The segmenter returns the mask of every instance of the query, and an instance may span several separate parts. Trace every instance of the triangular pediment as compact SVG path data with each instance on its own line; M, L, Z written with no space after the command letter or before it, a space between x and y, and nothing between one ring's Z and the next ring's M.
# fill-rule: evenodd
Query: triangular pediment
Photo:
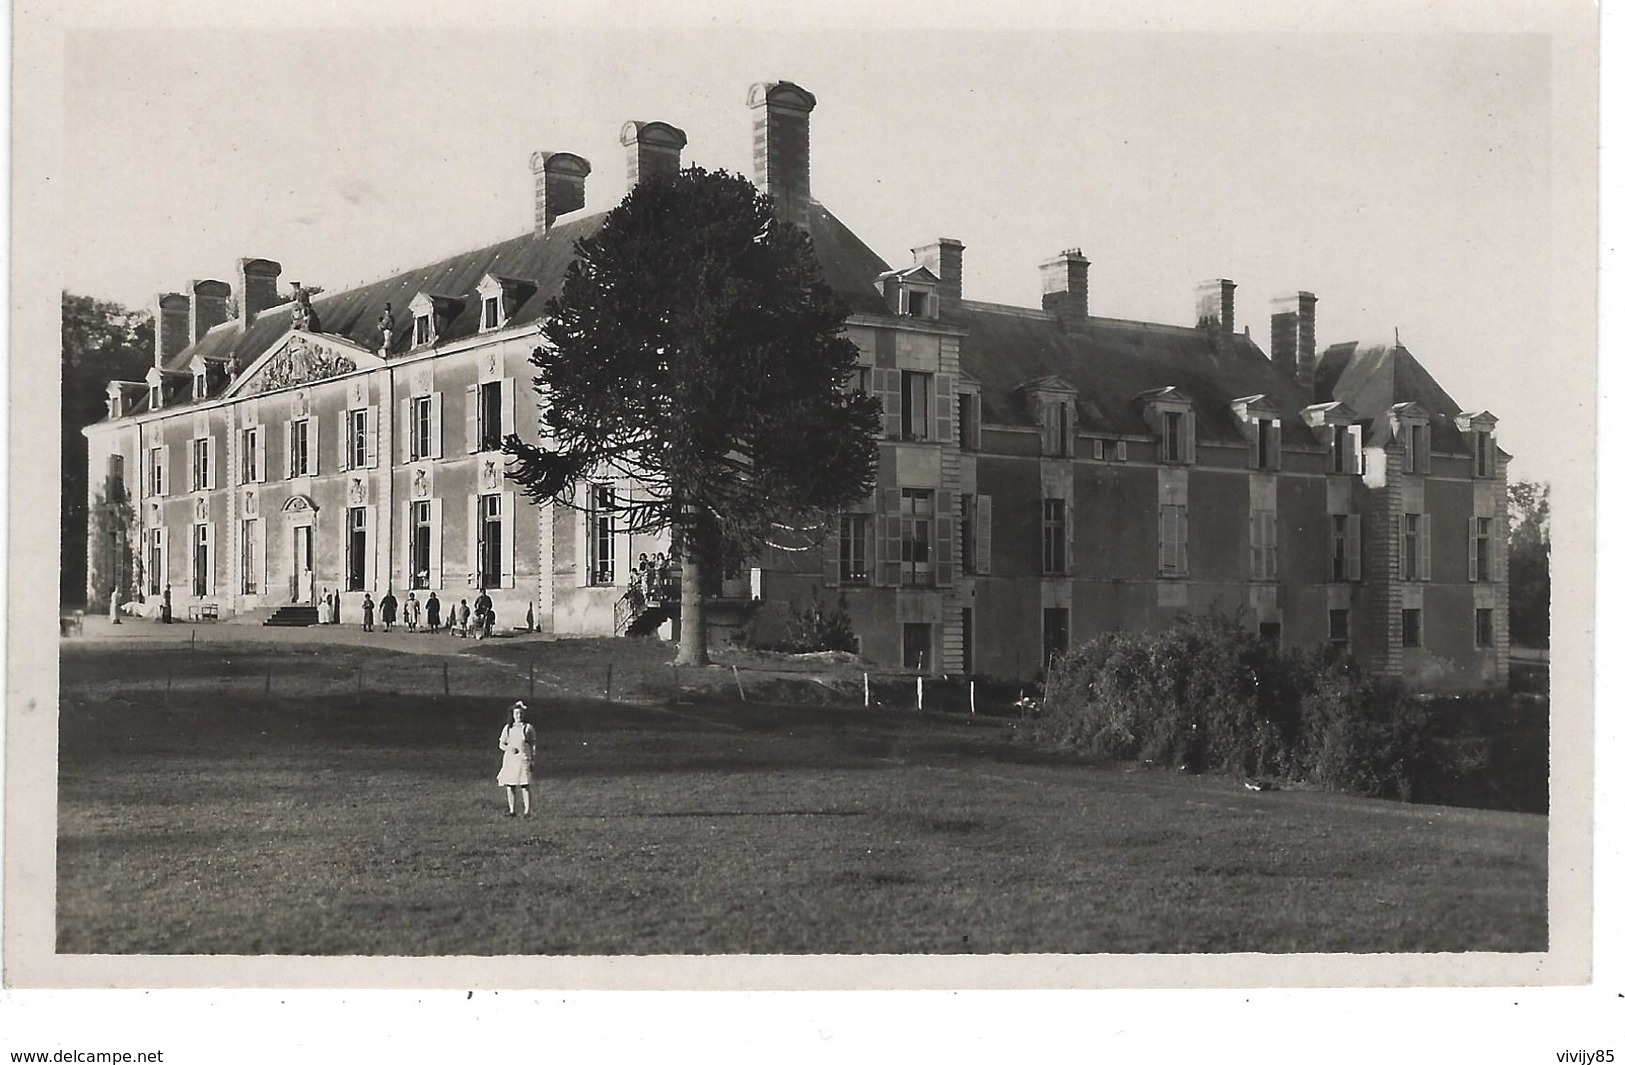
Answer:
M1314 428L1326 425L1350 425L1360 420L1359 412L1339 401L1332 401L1308 406L1303 409L1301 413L1306 423Z
M384 359L346 338L300 330L292 330L242 373L227 392L228 396L252 395L328 379L361 370L374 369L384 365Z
M1047 375L1030 380L1019 385L1018 389L1025 392L1043 392L1076 394L1078 389L1059 375Z
M1147 390L1138 394L1135 398L1139 403L1150 405L1181 405L1189 407L1192 402L1189 396L1174 385L1161 388Z

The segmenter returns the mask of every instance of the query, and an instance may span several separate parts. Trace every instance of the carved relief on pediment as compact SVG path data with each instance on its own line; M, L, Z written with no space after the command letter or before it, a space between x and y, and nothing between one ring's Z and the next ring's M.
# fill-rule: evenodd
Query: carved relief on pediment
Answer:
M326 379L355 371L357 367L356 361L339 346L299 334L295 334L289 337L283 349L263 364L247 385L246 391L253 393L263 392Z

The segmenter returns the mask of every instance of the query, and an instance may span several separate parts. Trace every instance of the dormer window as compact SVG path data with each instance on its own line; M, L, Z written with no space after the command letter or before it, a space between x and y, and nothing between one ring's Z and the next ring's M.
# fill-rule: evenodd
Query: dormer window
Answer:
M1455 417L1455 423L1470 451L1472 475L1475 479L1487 479L1496 477L1498 472L1498 455L1493 432L1498 419L1486 410L1473 414L1462 413Z
M892 311L901 316L935 320L939 311L937 288L940 280L930 270L922 266L916 266L903 270L893 271L880 275L875 282Z
M193 374L193 399L199 401L207 398L207 376L206 372L201 370Z
M437 345L446 338L447 331L463 309L465 300L457 297L420 292L411 300L410 309L413 319L413 348Z
M1281 467L1281 435L1283 423L1280 413L1263 394L1233 400L1230 407L1247 439L1249 452L1247 465L1251 469L1263 471L1278 471Z
M482 329L489 330L497 328L499 322L500 308L500 300L496 297L488 297L482 300Z
M1042 454L1049 456L1064 456L1070 451L1071 425L1069 405L1065 399L1052 399L1044 402L1042 408L1041 443Z
M904 312L909 316L923 318L928 316L929 304L929 294L925 290L905 290L906 308Z
M1489 431L1476 431L1471 434L1473 442L1474 458L1474 476L1480 478L1493 477L1495 469L1493 437Z
M1185 394L1172 386L1142 393L1135 398L1143 405L1142 410L1147 423L1157 438L1157 455L1160 462L1168 464L1193 464L1195 459L1195 421L1191 401ZM1119 454L1124 450L1120 441Z
M414 346L422 346L430 344L433 336L432 327L432 316L426 313L414 315Z
M1392 427L1402 456L1402 472L1409 474L1428 474L1431 468L1431 428L1429 416L1418 404L1413 402L1396 405L1393 409Z
M1161 421L1161 457L1164 462L1173 463L1182 463L1187 461L1184 446L1186 413L1179 411L1163 411Z
M536 289L534 283L521 279L485 274L476 289L480 302L479 330L485 332L506 328L517 309Z
M1362 426L1355 421L1356 411L1336 401L1309 406L1303 409L1301 416L1327 449L1327 472L1333 474L1363 475L1364 471L1363 440L1364 434Z

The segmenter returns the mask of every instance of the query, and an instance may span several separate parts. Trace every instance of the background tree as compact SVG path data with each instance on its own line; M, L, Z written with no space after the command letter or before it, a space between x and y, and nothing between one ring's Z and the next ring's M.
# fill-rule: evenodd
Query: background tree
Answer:
M873 487L879 405L871 396L846 391L859 353L841 334L847 311L824 281L806 233L775 218L770 200L742 176L695 167L639 181L593 235L580 241L561 291L547 306L542 345L532 356L542 408L543 446L507 439L510 474L533 499L579 505L574 494L589 479L631 477L638 494L618 493L612 508L629 531L670 530L682 577L679 664L707 663L701 582L724 562L760 553L775 526L821 527L826 513L863 496Z
M63 292L61 309L62 353L61 434L62 473L60 598L63 604L78 604L85 600L87 581L87 513L90 479L87 463L87 443L80 430L106 416L106 385L110 379L143 380L153 361L153 324L150 314L115 303Z
M1509 600L1509 635L1514 644L1536 648L1548 648L1550 641L1550 485L1543 482L1518 481L1509 485L1510 539L1508 561Z

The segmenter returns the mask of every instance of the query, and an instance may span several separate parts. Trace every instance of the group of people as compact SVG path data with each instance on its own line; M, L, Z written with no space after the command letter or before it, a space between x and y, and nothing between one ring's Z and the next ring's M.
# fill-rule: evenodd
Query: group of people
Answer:
M398 620L408 632L448 633L464 637L472 635L478 639L489 638L495 630L496 613L490 596L482 588L472 607L466 598L442 611L442 602L432 590L422 602L409 590L403 604L390 589L380 600L375 601L370 593L364 593L361 603L362 632L374 632L379 624L385 632L392 632ZM326 591L317 602L318 625L339 623L340 597L336 591Z
M672 576L672 569L676 562L675 556L670 557L664 552L657 552L652 558L646 553L641 553L634 574L634 586L638 588L646 599L654 600L661 597Z

